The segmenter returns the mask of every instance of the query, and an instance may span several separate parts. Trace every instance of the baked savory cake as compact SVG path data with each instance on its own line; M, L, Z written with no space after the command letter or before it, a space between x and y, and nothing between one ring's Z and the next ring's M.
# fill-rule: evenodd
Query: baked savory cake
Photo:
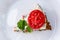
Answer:
M21 31L26 32L39 31L48 30L52 30L50 23L47 18L46 13L44 12L39 4L37 4L34 10L33 8L26 17L24 14L21 19L17 22L17 27L14 28L14 31L18 31L23 30ZM17 28L19 29L16 29Z

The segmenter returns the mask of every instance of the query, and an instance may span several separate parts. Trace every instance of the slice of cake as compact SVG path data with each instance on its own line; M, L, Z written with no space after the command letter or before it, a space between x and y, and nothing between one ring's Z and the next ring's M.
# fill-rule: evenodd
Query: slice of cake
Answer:
M40 5L38 4L34 6L34 9L32 9L31 11L29 11L29 14L27 16L25 15L22 16L22 18L17 22L17 27L19 30L17 30L17 31L22 30L23 32L31 32L36 30L36 31L51 30L52 28L51 28L50 22L48 21L46 14L43 10ZM16 29L16 28L15 28ZM16 30L15 30L16 31Z

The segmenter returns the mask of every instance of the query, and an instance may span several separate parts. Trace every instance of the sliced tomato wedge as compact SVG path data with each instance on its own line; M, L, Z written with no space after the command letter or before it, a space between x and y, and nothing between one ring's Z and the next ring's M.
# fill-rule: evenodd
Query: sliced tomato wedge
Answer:
M40 28L44 25L45 21L45 16L43 12L39 10L35 10L31 11L28 17L28 23L32 29L38 29Z

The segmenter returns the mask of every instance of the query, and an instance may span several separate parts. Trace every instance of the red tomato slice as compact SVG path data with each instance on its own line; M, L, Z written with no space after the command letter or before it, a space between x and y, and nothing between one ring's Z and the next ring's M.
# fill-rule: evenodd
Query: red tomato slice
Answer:
M28 23L32 29L38 29L42 27L45 22L45 16L42 11L38 10L34 10L32 11L31 11L28 17Z

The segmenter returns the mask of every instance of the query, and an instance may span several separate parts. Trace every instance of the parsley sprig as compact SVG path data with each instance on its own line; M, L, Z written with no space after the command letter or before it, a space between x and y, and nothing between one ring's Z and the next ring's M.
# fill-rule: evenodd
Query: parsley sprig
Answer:
M20 30L24 31L27 30L27 32L32 32L32 30L28 24L24 19L24 17L22 21L21 19L17 22L17 26Z

